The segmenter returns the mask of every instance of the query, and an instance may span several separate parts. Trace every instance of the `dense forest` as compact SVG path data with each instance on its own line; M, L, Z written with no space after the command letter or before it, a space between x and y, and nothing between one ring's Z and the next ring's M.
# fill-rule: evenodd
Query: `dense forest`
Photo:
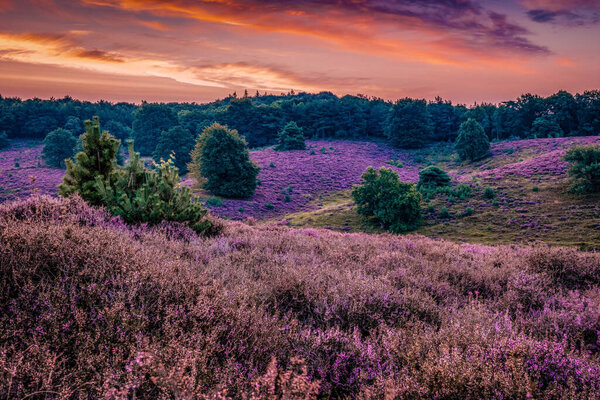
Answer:
M460 123L469 118L477 119L491 140L518 138L600 135L600 91L594 90L574 95L562 90L546 98L526 93L517 99L497 104L456 105L440 98L430 102L406 98L394 103L361 95L338 97L328 91L316 94L290 92L284 95L245 95L238 97L235 93L224 99L205 104L187 103L152 104L144 102L140 105L100 101L95 103L79 101L69 97L48 100L8 98L0 97L0 133L5 132L11 138L42 139L54 129L63 128L77 135L84 131L83 122L95 114L104 123L102 127L121 140L133 136L142 155L151 155L159 142L161 134L175 126L182 126L195 136L212 123L217 122L238 130L246 138L251 148L274 144L279 131L290 121L296 122L307 138L339 138L350 139L383 138L400 147L417 148L432 142L455 140Z

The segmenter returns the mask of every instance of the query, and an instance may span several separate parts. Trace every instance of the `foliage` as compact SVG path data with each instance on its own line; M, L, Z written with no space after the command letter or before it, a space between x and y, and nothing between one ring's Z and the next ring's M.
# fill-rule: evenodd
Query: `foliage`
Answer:
M564 160L570 162L569 170L569 174L572 179L571 191L578 193L596 192L600 191L600 146L596 145L588 145L586 146L574 146L569 149L564 156Z
M176 126L162 132L158 143L154 151L153 156L154 160L158 163L161 159L168 160L173 154L174 158L174 164L182 175L187 172L187 165L191 160L191 156L190 154L194 146L194 138L190 131L180 126Z
M486 157L489 153L490 145L489 140L483 128L476 120L470 118L461 124L455 144L455 148L459 156L463 160L474 161Z
M65 168L65 159L73 158L75 147L77 143L77 140L70 131L60 128L58 128L48 134L44 140L44 146L42 152L42 156L46 164L49 166L57 168Z
M138 144L141 155L152 155L160 139L161 133L170 129L178 124L176 113L170 107L158 104L152 104L144 103L135 113L135 118L133 122L133 138Z
M156 167L156 171L145 168L138 152L134 152L133 141L129 141L129 159L124 168L119 170L118 178L113 182L103 180L99 175L96 179L97 189L101 196L103 205L114 215L121 217L124 221L131 224L146 223L155 225L165 221L176 222L185 224L198 233L206 233L211 227L211 223L204 218L207 211L197 199L192 196L189 188L180 185L180 179L177 168L173 164L173 160L162 161Z
M10 146L10 141L7 134L5 132L1 132L0 135L0 149L4 149Z
M368 217L374 216L385 228L397 233L411 230L417 227L421 219L421 195L416 189L414 184L401 182L397 173L391 169L381 168L377 171L370 166L362 176L362 184L353 188L352 195L359 214Z
M556 138L564 136L564 133L561 127L557 122L555 116L546 114L539 117L533 122L531 132L531 136L534 138Z
M484 189L483 196L486 199L494 199L496 196L494 189L490 187L487 187Z
M447 173L440 168L436 166L430 166L423 169L419 172L419 180L417 184L417 189L429 190L451 185L451 180Z
M302 150L306 149L305 140L302 129L293 121L288 123L278 135L277 142L278 143L274 150L280 151L291 150Z
M343 234L321 229L292 229L272 224L250 226L227 221L222 235L198 240L184 226L126 226L101 209L91 208L75 196L67 199L35 198L0 205L0 241L3 245L0 267L0 291L2 342L0 385L6 398L67 397L102 398L298 398L493 399L599 399L600 368L598 330L600 254L546 246L486 246L429 239L421 236Z
M387 130L387 136L393 146L408 148L420 148L433 141L434 127L431 117L427 108L427 104L425 100L416 100L405 98L396 102L393 107L390 117L390 121Z
M89 120L85 121L86 131L81 137L83 151L76 154L75 161L67 158L66 162L67 170L63 179L63 183L59 185L59 194L64 197L77 193L86 201L93 205L99 205L103 203L102 198L97 189L96 182L98 177L109 186L113 184L117 178L116 156L121 142L105 131L100 132L99 118L95 115L93 122Z
M204 187L216 195L234 198L246 198L252 196L256 188L259 169L250 159L246 141L234 130L230 130L225 126L215 123L203 131L201 135L197 138L195 147L192 153L192 161L189 168L193 175L205 179Z

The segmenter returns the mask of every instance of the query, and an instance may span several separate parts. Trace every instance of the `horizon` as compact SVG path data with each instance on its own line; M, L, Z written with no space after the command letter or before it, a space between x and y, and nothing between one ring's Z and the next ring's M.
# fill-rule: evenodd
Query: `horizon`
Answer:
M304 0L292 3L275 0L261 3L254 0L215 1L165 0L43 0L0 0L0 47L0 92L7 97L50 99L68 96L85 101L140 102L186 102L207 103L247 89L252 97L257 90L277 95L291 91L314 93L329 91L339 96L360 94L391 100L407 97L431 100L439 96L456 104L497 103L514 99L526 92L546 97L562 89L577 94L600 86L600 1L514 0L510 1L432 0L421 2L402 0L383 2L372 0L348 1L324 1Z

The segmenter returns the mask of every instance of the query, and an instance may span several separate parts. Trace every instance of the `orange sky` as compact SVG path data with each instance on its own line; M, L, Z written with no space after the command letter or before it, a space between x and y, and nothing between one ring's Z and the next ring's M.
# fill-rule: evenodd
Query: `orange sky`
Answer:
M79 99L122 101L209 101L246 88L250 92L331 91L337 94L363 94L391 99L408 96L431 99L438 95L462 103L508 100L528 91L546 96L562 88L573 92L600 88L600 0L559 0L421 0L261 0L0 0L0 95L49 98L69 95Z

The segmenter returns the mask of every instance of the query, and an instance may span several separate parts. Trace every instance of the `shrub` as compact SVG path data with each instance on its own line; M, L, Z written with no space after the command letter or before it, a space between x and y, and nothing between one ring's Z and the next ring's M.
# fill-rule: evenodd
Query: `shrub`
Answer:
M270 162L269 165L269 167L274 168L275 168L275 164L272 162Z
M486 187L483 193L484 198L486 199L490 199L490 200L495 198L495 193L494 189L490 187Z
M450 218L450 213L448 209L444 207L440 210L440 218L444 218L445 219Z
M596 145L589 145L587 146L574 146L569 149L564 156L564 160L569 162L570 164L568 173L572 180L571 191L577 193L597 192L600 191L600 146Z
M93 205L99 205L103 204L102 198L97 189L96 180L98 176L106 185L111 186L117 178L114 171L117 171L116 156L121 142L105 131L100 131L99 119L96 115L92 121L85 121L86 131L81 137L82 146L83 150L75 155L75 161L68 159L66 161L67 170L63 179L63 183L59 185L59 194L64 197L77 193L86 201Z
M274 209L274 205L270 202L266 202L265 205L265 209L266 207L269 211L270 210Z
M159 140L153 154L153 158L157 163L161 161L161 159L168 160L172 154L174 157L174 164L182 175L187 172L187 165L191 160L191 156L190 154L194 146L194 138L190 131L180 126L175 126L168 130L162 132Z
M220 207L222 206L222 202L219 198L213 197L209 197L211 198L206 199L204 203L206 207L210 208L215 207Z
M430 166L423 169L419 172L419 180L417 186L419 190L423 189L427 190L436 189L439 187L450 186L451 184L451 180L447 173L438 167L436 166Z
M42 150L42 157L48 166L56 168L65 168L65 159L73 158L75 147L77 143L77 140L70 131L60 128L58 128L48 133L44 140L44 146Z
M362 215L368 217L374 216L385 228L397 233L414 229L418 226L421 219L421 204L422 197L413 184L400 181L397 173L391 169L381 168L378 172L370 166L362 176L362 185L353 187L352 196L357 207L357 212Z
M474 211L472 207L468 207L464 210L463 215L464 216L470 216L474 214Z
M7 148L10 144L10 139L9 141L8 136L5 132L1 132L3 133L0 133L0 149L4 149Z
M290 202L291 200L291 196L290 198L289 194L285 194L284 198L284 202Z
M473 161L478 160L487 156L489 152L490 146L489 140L482 126L475 120L470 118L461 124L455 144L455 148L459 156L462 160Z
M96 185L102 197L102 202L113 215L119 216L126 222L131 224L146 223L153 225L166 221L176 222L185 224L198 233L208 232L212 225L205 217L207 211L197 199L191 195L190 188L180 185L180 178L171 158L156 165L156 171L145 168L139 154L134 151L133 140L129 141L129 160L123 169L119 168L117 178L114 182L102 180L100 176L96 176Z
M277 143L275 150L279 151L292 150L304 150L306 147L305 142L305 138L303 134L302 128L298 127L297 123L293 121L287 124L278 134Z
M198 138L192 154L192 160L189 170L198 179L207 179L203 186L216 195L233 198L247 198L252 196L257 186L258 166L251 161L246 141L240 136L236 130L231 130L221 124L216 123L206 128Z
M533 192L537 192L539 191L539 187L537 186L533 186L532 189Z

